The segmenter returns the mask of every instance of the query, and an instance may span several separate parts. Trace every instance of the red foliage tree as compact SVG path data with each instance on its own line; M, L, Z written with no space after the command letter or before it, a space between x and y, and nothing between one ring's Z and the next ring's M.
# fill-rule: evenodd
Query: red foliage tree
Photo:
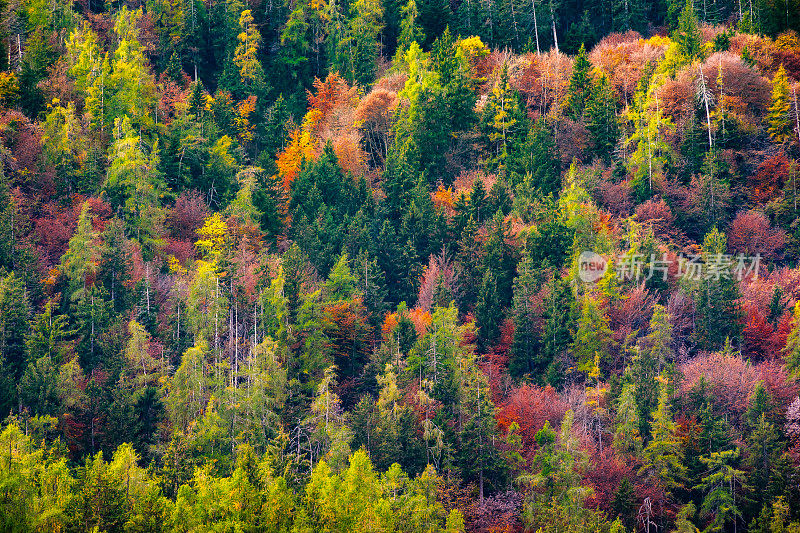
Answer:
M754 211L739 212L732 223L727 236L728 248L734 253L749 256L759 254L763 257L769 259L775 258L784 245L785 241L785 232L781 229L774 229L765 215Z
M544 425L545 421L549 421L553 427L558 427L563 416L567 409L567 405L551 386L541 387L533 385L525 384L510 393L505 401L499 407L497 413L497 419L500 426L506 431L512 422L516 422L520 427L520 433L526 452L532 456L535 452L535 435Z
M784 183L789 175L789 162L784 152L779 152L778 154L766 159L760 164L756 170L748 179L751 198L755 203L765 203L779 195Z
M205 220L210 214L208 207L200 193L195 190L182 192L176 200L174 205L167 217L167 224L173 236L177 239L188 242L193 243L197 240L196 230L202 226Z

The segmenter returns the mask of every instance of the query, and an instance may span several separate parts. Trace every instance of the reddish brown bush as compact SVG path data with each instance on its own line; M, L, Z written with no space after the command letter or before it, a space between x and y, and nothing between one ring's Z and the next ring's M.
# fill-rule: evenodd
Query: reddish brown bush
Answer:
M764 214L753 211L739 213L732 223L727 235L729 250L734 253L749 256L759 254L764 258L769 259L775 258L783 247L785 242L785 232L781 229L772 228L769 221Z
M768 158L761 163L753 174L748 179L751 197L754 202L759 203L767 202L779 195L782 188L789 175L789 161L784 152L780 151L778 154Z
M206 203L198 191L193 190L183 192L177 199L167 218L167 223L172 232L173 236L179 239L193 243L197 240L196 230L202 226L205 220L211 214Z
M535 453L535 435L544 425L545 421L549 421L552 426L557 428L568 407L551 386L541 387L525 384L511 392L506 400L499 408L497 414L498 423L506 430L512 422L516 422L520 427L520 433L525 448L530 454Z

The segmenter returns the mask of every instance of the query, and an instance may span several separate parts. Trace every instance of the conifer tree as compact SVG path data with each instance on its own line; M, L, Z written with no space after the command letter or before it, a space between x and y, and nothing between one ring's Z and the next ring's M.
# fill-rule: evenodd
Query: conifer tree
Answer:
M607 77L601 74L586 108L586 126L592 136L594 153L604 161L610 161L613 150L616 145L619 133L619 129L616 114L616 102Z
M779 143L784 143L792 139L793 133L793 129L789 91L789 85L786 70L782 64L774 75L772 82L772 101L768 111L767 119L768 125L768 131L773 139Z
M735 342L741 333L741 326L740 321L741 311L739 303L740 293L737 282L730 273L722 273L719 277L712 275L705 276L697 285L696 306L697 315L694 334L698 343L707 349L721 349L727 338ZM715 261L724 267L726 244L726 236L715 228L705 236L703 244L703 255L706 265L711 264Z
M236 48L233 61L239 68L241 81L245 88L257 93L264 88L262 86L265 82L263 69L258 56L261 37L255 24L250 10L243 10L238 21L242 31L237 38L239 42Z
M683 463L683 456L681 448L676 432L676 428L669 405L669 400L665 389L662 385L657 408L652 414L651 430L652 438L643 451L643 464L639 473L646 473L653 483L659 483L670 494L682 486L686 468Z
M700 33L699 24L695 11L693 0L687 0L685 5L678 19L677 30L671 35L677 46L678 66L691 63L696 60L703 58L702 41L702 37Z
M585 296L583 303L573 346L573 352L577 361L578 369L587 372L597 355L604 364L609 359L612 339L608 319L596 299L589 296Z
M536 359L542 348L538 320L533 308L533 297L535 293L542 285L542 274L535 266L527 250L518 268L518 274L513 283L513 308L514 336L511 350L512 356L509 363L509 371L512 375L519 376L529 374L541 376L541 369L536 368Z
M582 43L575 60L564 103L565 114L574 120L582 120L586 107L593 95L595 90L595 82L591 72L592 66L588 59L586 49Z
M423 31L418 22L419 18L419 10L415 0L410 0L400 9L402 16L400 23L400 32L398 38L395 56L395 61L399 63L403 60L405 54L413 42L421 43L425 42L425 36Z
M542 336L544 345L541 355L541 361L539 368L545 369L546 381L554 386L558 385L563 378L564 369L560 365L568 349L572 344L575 337L576 318L575 313L575 299L568 282L555 276L549 284L549 293L545 303L545 328Z
M793 315L791 332L787 338L786 345L783 350L784 358L787 370L796 378L800 376L800 301L795 306Z
M617 423L614 438L614 447L619 450L637 456L642 453L642 439L640 433L640 422L638 406L636 402L635 385L631 383L627 383L623 385L621 394L617 401Z
M719 452L714 452L708 457L699 458L706 466L709 474L703 477L701 483L696 487L706 493L700 511L700 516L712 519L708 530L724 530L730 522L733 522L733 531L737 529L736 522L742 519L742 513L738 506L741 502L741 498L737 503L738 492L742 490L744 472L732 466L739 460L739 449L732 449Z

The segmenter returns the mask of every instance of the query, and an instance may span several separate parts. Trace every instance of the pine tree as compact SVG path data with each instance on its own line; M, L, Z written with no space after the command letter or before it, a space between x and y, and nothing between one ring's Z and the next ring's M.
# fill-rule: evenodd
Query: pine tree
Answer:
M586 108L586 126L592 136L594 153L604 161L610 161L613 150L616 145L619 134L619 129L616 114L616 101L606 75L602 74L599 78Z
M768 131L773 139L779 143L784 143L792 139L793 135L793 129L789 91L789 86L787 72L782 64L777 71L772 81L773 88L772 95L772 102L768 110L767 120L768 124Z
M508 65L504 64L499 78L483 110L481 121L481 127L487 139L488 151L494 155L487 159L486 164L489 170L499 170L504 173L509 153L520 149L528 134L528 125L527 115L518 93L511 87L508 72Z
M542 348L539 329L533 306L533 297L535 293L542 285L541 272L537 270L529 253L525 254L518 268L518 276L514 279L513 290L513 309L514 335L509 366L509 372L516 377L528 374L541 376L543 369L536 368L536 358Z
M726 339L737 340L741 333L741 326L740 321L741 311L739 303L740 293L736 280L730 275L720 275L718 280L714 275L704 277L698 284L695 301L697 315L694 336L699 344L707 349L721 349ZM703 256L706 265L725 260L724 256L726 249L726 237L715 228L705 236L703 244Z
M481 347L487 351L498 337L502 318L502 307L500 301L500 297L497 278L491 271L487 270L484 275L478 294L478 298L475 310L476 316L476 324L478 328L478 337Z
M425 36L422 29L418 24L419 16L419 12L417 4L415 0L410 0L400 9L402 16L400 23L400 32L398 38L395 56L395 62L399 63L402 62L405 54L413 42L420 43L425 42Z
M160 165L157 143L153 145L150 155L145 154L142 149L142 139L135 132L127 117L123 119L116 119L114 123L115 141L109 152L110 165L104 190L109 196L114 207L120 208L130 229L136 233L137 239L149 248L156 244L159 221L159 194L163 185L158 170Z
M637 456L641 455L642 449L642 439L640 433L640 422L638 405L636 404L635 384L627 383L623 385L621 394L617 401L617 424L614 436L614 447L619 450Z
M565 110L565 114L574 120L582 120L587 104L590 102L595 90L595 82L591 73L592 66L588 59L586 50L584 45L582 44L575 59L572 72L563 106Z
M696 60L703 59L703 52L702 47L703 43L698 21L692 0L687 0L685 5L678 19L678 27L672 35L672 40L675 41L677 48L678 66L691 63Z
M708 530L725 530L729 522L734 522L733 527L735 532L737 521L742 519L742 513L737 504L737 492L742 490L744 472L735 468L733 464L739 460L739 448L718 452L714 452L708 457L699 458L706 466L710 473L702 478L701 483L694 488L702 490L705 494L700 511L702 517L713 518Z
M545 302L545 326L543 334L543 346L539 368L546 368L545 380L553 386L558 385L563 378L564 369L560 365L575 337L576 316L575 311L576 304L572 290L568 282L555 276L550 283L548 296Z
M22 375L26 365L26 349L25 340L29 327L30 305L23 281L12 272L0 279L0 416L6 416L13 405L14 395L16 383Z
M58 100L54 99L52 104L48 104L48 113L44 123L42 141L44 156L48 166L54 169L60 179L59 190L69 194L86 191L90 187L97 184L85 184L81 178L83 174L82 165L87 156L87 152L80 122L76 114L74 103L69 101L64 108Z
M757 503L763 505L773 501L779 496L780 484L777 473L785 445L781 440L779 432L775 426L768 421L768 417L762 413L752 424L753 430L747 439L748 453L742 464L748 472L749 482L757 498Z
M583 303L572 350L577 361L578 369L586 373L597 355L604 364L609 359L612 339L608 319L596 299L586 295Z
M92 284L92 277L97 273L97 266L102 250L98 245L98 232L93 228L91 208L88 202L82 205L75 232L68 244L67 250L61 258L59 269L64 278L67 285L64 295L66 305L77 291L82 291Z
M792 376L796 378L800 377L800 301L795 306L793 316L791 332L787 338L786 345L783 350L784 358L787 369Z
M378 37L383 27L383 11L381 3L377 0L356 0L350 5L351 12L349 25L347 33L337 44L339 51L337 56L344 61L340 66L340 72L350 83L368 87L374 80L377 67L378 51Z
M643 451L643 464L639 473L646 473L653 483L659 483L669 494L681 487L686 470L682 460L683 456L676 432L676 427L673 421L666 390L662 385L657 408L652 414L651 430L652 438Z

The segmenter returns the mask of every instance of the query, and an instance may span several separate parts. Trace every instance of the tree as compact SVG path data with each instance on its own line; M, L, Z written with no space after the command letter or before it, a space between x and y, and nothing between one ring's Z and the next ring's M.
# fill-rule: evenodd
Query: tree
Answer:
M541 356L541 366L546 368L546 381L553 386L558 385L563 378L563 369L561 365L568 349L572 345L575 338L576 314L576 304L573 293L568 281L554 277L549 284L549 293L545 301L545 328L542 336L544 344ZM594 354L588 354L593 358Z
M526 374L535 375L540 378L544 372L536 358L542 349L540 337L541 333L540 315L541 309L538 309L534 298L543 283L541 271L537 269L529 253L525 253L518 267L518 274L513 283L513 301L512 316L514 324L514 336L511 351L512 356L509 365L509 371L512 375L521 376Z
M609 360L612 338L608 320L596 299L587 295L584 299L572 349L580 371L587 372L597 356L603 364Z
M335 385L336 367L331 366L325 369L324 375L317 388L316 395L311 404L309 415L303 422L309 434L309 453L312 470L317 461L316 469L327 469L329 463L333 469L338 471L344 467L346 459L350 453L350 443L352 436L350 429L344 422L340 398L332 389Z
M727 339L738 340L741 333L740 317L741 313L739 302L740 295L738 285L732 274L724 271L726 263L725 253L726 247L726 237L715 228L705 236L703 244L703 257L706 265L718 265L722 269L719 276L712 272L708 274L698 283L695 302L697 317L695 326L694 337L701 346L710 349L720 349Z
M549 532L574 530L579 531L592 530L599 527L602 519L586 507L585 502L593 493L592 488L582 485L579 470L586 464L587 456L579 447L576 439L573 435L574 413L570 410L564 415L558 436L548 421L536 435L537 452L533 459L533 473L519 478L520 484L527 489L522 516L527 527Z
M800 377L800 301L795 306L793 315L791 332L787 338L786 345L783 350L784 358L787 370L795 378Z
M400 22L400 31L397 42L397 46L395 56L395 61L399 63L403 60L405 54L413 42L420 43L425 43L425 36L423 31L418 22L420 14L415 0L409 0L406 4L401 7L402 18Z
M233 60L239 69L241 81L244 87L259 94L264 88L265 79L263 68L258 57L261 38L250 10L243 10L238 22L242 32L237 36L239 43L236 47Z
M678 24L676 30L672 35L672 39L676 44L677 61L679 66L691 63L695 60L703 58L702 39L696 14L693 1L687 0L685 5L678 19Z
M590 102L595 90L595 82L591 74L591 70L592 66L587 57L587 53L584 45L582 44L579 50L573 66L573 69L563 106L567 115L574 120L582 120L587 104Z
M149 156L142 151L142 138L136 134L129 120L125 117L114 121L114 130L115 140L109 152L110 163L105 188L113 206L121 210L130 228L135 232L137 237L147 248L151 248L157 244L160 221L159 202L159 195L162 184L158 169L160 164L157 143L153 145Z
M786 71L782 64L775 74L772 81L772 100L767 114L768 131L772 138L779 143L784 143L790 141L793 136L793 128L789 90L789 84Z
M171 421L177 430L186 432L192 422L201 416L207 404L207 396L209 385L206 372L208 345L204 340L198 340L194 346L186 350L181 359L180 364L169 383L166 403Z
M93 228L91 208L90 203L86 202L82 205L74 235L70 238L67 250L61 258L59 269L64 278L67 285L65 295L67 302L80 291L84 291L93 284L93 279L97 272L100 253L103 249L98 246L98 232Z
M144 387L158 380L158 374L162 371L160 362L153 357L150 353L150 335L140 323L135 320L131 320L128 325L129 338L124 353L125 361L132 378L137 388Z
M45 161L52 167L63 182L58 185L60 189L69 194L76 192L90 191L95 184L83 183L82 176L83 166L87 157L87 152L80 122L76 114L74 103L69 101L65 108L57 98L52 103L48 105L48 112L44 125L44 134L42 139Z
M659 483L668 494L672 493L681 487L687 467L683 464L683 456L676 432L676 428L669 405L667 393L664 386L662 385L657 408L652 414L651 430L652 438L643 451L643 464L640 470L640 474L645 474L655 483Z
M31 312L31 307L24 282L12 271L0 280L0 355L3 359L4 372L11 372L11 378L16 380L20 377L26 361L26 338L30 327L28 322Z
M524 143L528 134L528 121L519 93L511 87L508 72L508 65L504 64L499 77L483 110L481 120L481 128L487 138L488 152L494 155L487 158L486 163L488 169L506 172L506 162L510 152L521 149L520 145Z
M610 161L613 149L616 145L619 134L619 129L616 114L616 100L609 83L607 76L601 74L586 107L586 126L592 137L595 154L605 161Z
M479 502L484 502L485 486L488 482L495 490L500 489L504 483L507 466L494 443L497 437L497 424L495 416L495 407L490 397L490 392L486 378L476 363L474 354L468 352L459 358L457 375L459 403L459 425L460 425L458 462L467 479L477 482Z
M636 401L635 384L627 383L623 385L621 394L617 401L617 424L614 436L614 445L618 450L626 452L636 456L640 455L642 451L642 438L640 432L640 426L639 409Z
M328 26L335 25L329 32L331 47L335 51L332 58L332 71L338 70L349 83L366 86L373 82L377 66L378 50L378 38L383 28L383 7L378 0L357 0L350 5L349 24L345 25L339 18L343 15L336 12ZM330 9L337 9L338 5L331 1Z
M733 467L732 463L736 462L739 457L739 449L732 449L719 452L714 452L708 457L699 458L707 467L710 473L702 478L701 482L696 488L706 493L700 511L702 517L713 517L709 527L709 531L719 531L726 530L729 522L733 521L733 532L737 529L737 521L742 519L742 514L737 505L736 495L738 490L742 490L742 480L744 472Z
M747 440L749 454L742 463L748 473L749 484L755 495L759 504L766 505L778 498L778 493L780 489L777 472L784 449L784 445L776 428L769 420L767 414L761 413L754 422L752 431ZM741 505L746 500L739 500Z
M110 468L108 463L104 461L102 452L98 452L96 456L87 458L78 477L78 488L76 496L67 510L75 527L82 529L93 529L112 531L121 531L129 516L130 511L126 496L126 492Z

